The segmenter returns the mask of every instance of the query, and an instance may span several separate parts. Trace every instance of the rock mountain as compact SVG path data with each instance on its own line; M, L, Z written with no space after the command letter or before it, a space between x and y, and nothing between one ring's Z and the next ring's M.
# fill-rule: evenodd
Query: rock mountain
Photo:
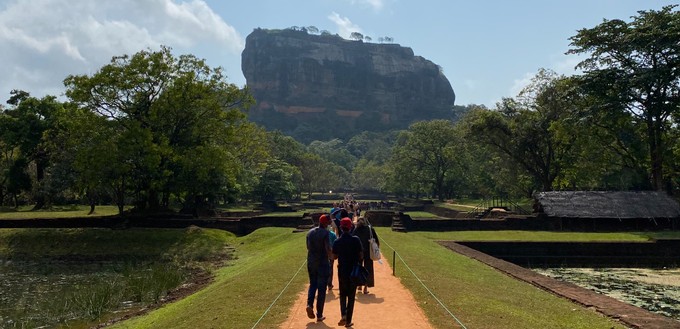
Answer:
M344 39L336 35L313 35L304 31L255 29L246 39L246 45L242 55L242 70L250 90L258 103L250 111L250 119L270 129L278 129L304 142L334 138L346 139L361 131L382 131L392 129L403 129L415 121L443 118L451 118L455 97L452 87L437 65L419 56L415 56L412 49L395 44L378 44Z

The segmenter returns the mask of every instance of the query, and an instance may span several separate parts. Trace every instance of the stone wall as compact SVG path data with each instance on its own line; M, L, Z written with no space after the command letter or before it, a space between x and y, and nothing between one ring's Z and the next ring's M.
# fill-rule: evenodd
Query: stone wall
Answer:
M484 253L522 266L539 267L664 267L680 265L680 240L657 240L659 241L635 242L500 242L476 241L455 242Z

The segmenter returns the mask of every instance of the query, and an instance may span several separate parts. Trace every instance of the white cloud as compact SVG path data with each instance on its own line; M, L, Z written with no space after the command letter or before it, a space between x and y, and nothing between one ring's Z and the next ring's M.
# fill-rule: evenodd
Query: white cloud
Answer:
M367 5L371 7L375 10L378 11L385 7L384 6L385 4L383 0L351 0L351 4L356 4Z
M472 79L467 79L463 81L463 83L468 89L472 90L477 89L478 85L479 85L479 81Z
M587 57L582 55L569 54L571 55L565 55L557 56L553 58L553 62L552 69L557 73L561 75L570 76L576 74L581 74L582 70L576 69L576 66Z
M523 89L530 84L532 79L536 74L538 72L527 72L521 78L513 80L513 84L509 91L509 97L516 97L522 90Z
M0 9L0 62L4 64L0 68L0 103L4 103L11 89L23 89L38 97L47 94L60 94L63 90L62 80L69 74L89 74L109 62L112 56L134 53L148 48L157 49L161 44L177 49L188 49L206 44L232 54L239 54L246 43L236 30L224 21L202 0L129 0L107 1L75 0L9 0Z
M328 17L331 21L335 23L338 29L338 34L344 38L349 38L352 32L358 32L363 34L362 29L358 26L350 21L349 18L340 16L338 13L334 12Z
M560 75L569 76L582 73L582 71L575 68L578 63L579 63L586 58L584 56L570 55L552 56L551 60L552 64L550 65L549 69ZM532 79L538 73L538 69L532 72L527 72L520 78L513 80L513 83L509 90L508 97L514 97L518 95L520 91L530 84Z

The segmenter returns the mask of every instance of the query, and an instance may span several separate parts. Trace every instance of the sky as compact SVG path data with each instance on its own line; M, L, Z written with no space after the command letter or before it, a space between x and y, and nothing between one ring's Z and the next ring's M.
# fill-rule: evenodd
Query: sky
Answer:
M0 103L4 104L12 89L21 89L37 97L52 95L64 97L63 81L68 75L93 74L115 56L134 53L147 49L159 49L161 45L170 46L176 55L191 54L203 59L212 67L223 67L230 82L243 87L246 83L241 70L241 55L247 35L257 28L281 29L296 26L313 26L347 38L353 32L358 32L377 41L379 37L391 37L393 42L412 49L416 55L423 57L442 67L456 94L456 105L482 104L492 108L504 97L514 97L542 67L566 75L575 74L574 66L584 58L565 54L570 48L570 39L580 29L593 27L607 19L622 19L628 21L641 10L658 10L677 1L645 0L311 0L0 0Z

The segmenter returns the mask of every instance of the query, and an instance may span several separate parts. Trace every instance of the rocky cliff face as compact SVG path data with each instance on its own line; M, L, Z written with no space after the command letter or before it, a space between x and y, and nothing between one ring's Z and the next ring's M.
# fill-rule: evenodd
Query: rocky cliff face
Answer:
M412 49L393 44L377 44L346 40L334 35L311 35L301 31L256 29L246 38L246 46L242 54L242 69L247 83L257 102L250 114L251 119L271 129L278 129L303 141L336 137L346 138L359 131L370 130L404 129L414 121L441 118L450 118L455 96L450 84L437 65L419 56L414 56Z

